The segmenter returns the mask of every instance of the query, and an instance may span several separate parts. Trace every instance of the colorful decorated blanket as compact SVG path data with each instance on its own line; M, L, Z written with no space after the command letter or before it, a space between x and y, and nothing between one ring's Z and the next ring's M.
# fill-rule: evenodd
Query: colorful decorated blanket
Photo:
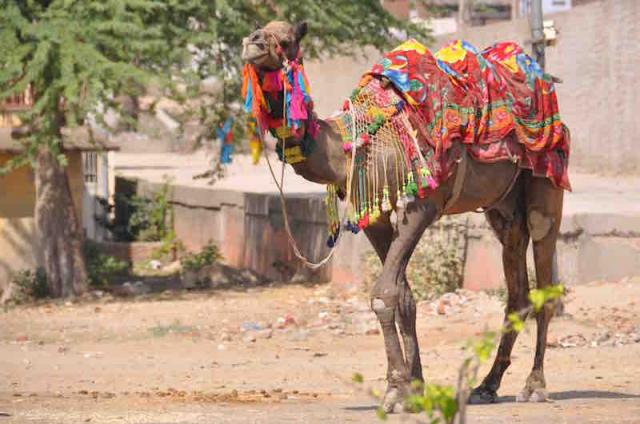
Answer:
M558 188L571 189L567 173L569 154L569 133L560 118L554 84L550 77L517 44L510 42L498 43L480 52L467 42L458 40L452 42L434 54L416 40L409 40L388 53L374 66L368 75L387 78L400 92L411 107L411 122L419 132L421 142L427 142L437 158L443 157L455 139L467 144L467 150L474 159L486 162L511 159L518 161L521 167L531 169L536 176L548 177Z

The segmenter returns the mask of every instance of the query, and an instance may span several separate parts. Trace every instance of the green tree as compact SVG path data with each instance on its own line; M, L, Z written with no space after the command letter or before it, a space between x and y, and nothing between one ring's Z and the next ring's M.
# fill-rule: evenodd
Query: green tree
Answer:
M0 100L30 89L34 95L34 107L21 117L26 129L25 153L5 166L4 172L21 165L34 166L36 187L36 223L45 255L43 264L53 296L79 294L86 290L86 272L81 250L82 243L81 226L74 211L65 165L65 152L62 142L62 129L86 124L87 118L93 116L101 123L99 110L119 106L118 100L124 95L134 99L152 82L171 93L177 93L172 84L177 81L194 88L203 78L216 77L225 82L222 96L213 108L199 111L202 118L213 125L228 111L228 105L239 97L241 40L260 24L276 19L308 22L310 35L304 47L306 56L316 57L322 54L356 54L358 47L370 45L383 49L394 44L392 28L423 39L428 37L427 31L393 17L383 9L379 0L344 1L340 0L152 0L0 0ZM195 92L181 91L183 98Z

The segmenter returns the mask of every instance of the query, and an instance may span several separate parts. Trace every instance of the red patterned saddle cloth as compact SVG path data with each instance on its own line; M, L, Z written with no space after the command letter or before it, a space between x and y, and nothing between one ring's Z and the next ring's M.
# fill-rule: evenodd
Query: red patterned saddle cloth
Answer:
M474 159L485 162L516 159L522 168L531 169L535 176L547 177L558 187L571 190L567 172L569 156L570 135L559 114L555 88L552 80L520 46L511 42L498 43L480 52L467 42L458 40L452 42L434 54L416 40L409 40L386 54L368 74L388 78L411 106L412 122L420 135L420 139L428 144L438 158L445 160L445 154L455 139L460 140L467 146L467 150Z

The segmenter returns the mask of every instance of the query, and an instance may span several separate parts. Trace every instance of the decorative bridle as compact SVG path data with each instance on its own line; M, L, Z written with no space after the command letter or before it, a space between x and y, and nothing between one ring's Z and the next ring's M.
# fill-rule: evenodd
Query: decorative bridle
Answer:
M278 38L273 32L261 30L267 40L267 49L272 50L268 39L273 39L278 59L283 64L280 68L268 71L258 71L254 65L247 63L243 70L243 82L242 93L245 98L245 110L252 113L256 120L258 131L263 134L268 130L278 140L287 139L294 142L289 148L284 148L280 142L277 149L280 159L291 164L303 162L313 149L318 130L318 125L313 108L309 90L309 84L303 67L300 47L298 45L293 59L289 58L282 47ZM281 100L283 110L280 116L275 115L277 105ZM259 44L244 38L243 43L243 49L249 44Z
M336 234L332 239L329 253L320 262L310 262L300 250L291 232L283 187L284 183L284 174L286 163L298 163L306 160L299 144L288 149L286 143L291 126L299 116L291 116L291 107L287 108L287 86L283 83L281 88L283 99L282 124L271 132L278 139L282 150L282 164L279 182L265 148L263 152L271 175L278 189L284 220L285 230L295 255L306 266L312 269L316 269L326 264L334 254L341 238L339 229L347 220L347 211L343 212L342 218L338 217L338 225ZM267 128L267 103L262 92L262 88L255 69L252 64L246 64L243 73L243 82L242 93L245 98L245 109L253 114L257 124L259 137L264 146L264 135ZM308 84L302 65L299 45L295 59L291 60L286 57L275 34L262 30L268 35L272 36L276 43L276 52L282 60L283 66L274 72L280 72L284 76L293 76L293 88L303 82L307 88ZM304 136L308 134L315 138L318 129L313 110L313 103L309 102L310 108L306 110L308 115L305 121ZM350 200L354 169L356 149L354 148L351 153L351 159L347 176L346 191L346 198ZM352 126L353 136L355 140L355 126ZM296 109L294 113L298 114L302 110ZM352 106L348 111L353 114ZM351 104L351 100L347 99L348 104ZM291 100L293 101L293 91Z

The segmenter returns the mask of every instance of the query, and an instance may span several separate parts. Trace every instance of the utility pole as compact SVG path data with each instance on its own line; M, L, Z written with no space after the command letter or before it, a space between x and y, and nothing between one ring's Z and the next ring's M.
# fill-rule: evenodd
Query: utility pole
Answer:
M543 26L543 17L542 0L530 0L531 2L529 20L531 29L532 43L532 49L535 59L544 72L545 66L545 40Z
M464 25L465 21L465 9L466 5L465 4L465 0L459 0L458 3L458 26L461 27Z

